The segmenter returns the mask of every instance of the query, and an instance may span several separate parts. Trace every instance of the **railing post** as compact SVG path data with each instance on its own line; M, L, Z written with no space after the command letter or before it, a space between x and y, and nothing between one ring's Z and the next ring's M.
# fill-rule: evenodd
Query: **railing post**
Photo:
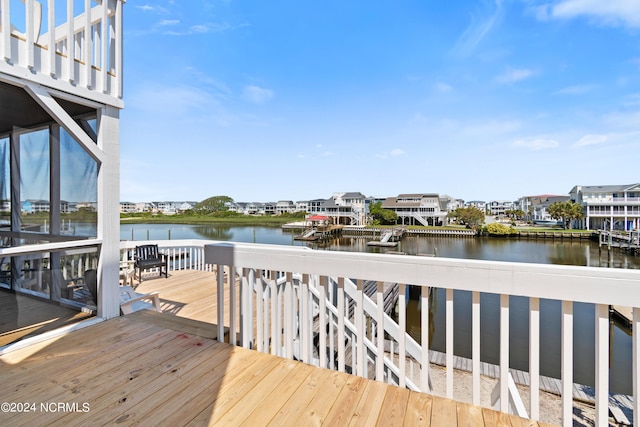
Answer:
M540 339L540 321L539 298L530 298L529 317L530 326L529 359L530 387L530 414L532 420L539 420L539 381Z
M377 352L376 361L376 381L384 381L384 306L383 283L379 281L375 284L377 285L376 300L377 304L376 323Z
M399 386L403 388L406 387L406 285L402 283L398 285L399 287L399 293L398 298L399 302L398 306L399 306L398 320L399 326L398 352L399 364L398 366L399 370Z
M284 356L289 359L293 359L293 355L294 327L295 327L294 322L295 317L294 312L295 307L293 299L294 297L292 278L292 272L286 272L285 280L284 299L284 335L285 343Z
M632 335L632 370L633 378L632 383L633 391L632 389L633 401L633 417L635 426L640 426L640 346L640 308L634 307L632 317L632 331L636 331Z
M422 350L421 359L420 386L422 391L429 394L431 392L429 380L429 309L429 286L422 286L421 293L421 352Z
M318 326L319 332L319 339L317 348L319 359L320 367L327 368L327 324L326 301L327 276L320 276L318 285L319 303L319 322Z
M302 359L304 363L310 364L312 358L310 353L311 339L312 332L309 319L310 319L310 311L309 284L309 275L305 273L302 275L302 279L300 287L301 295L301 309L302 315L300 320L301 336L300 343L302 355Z
M509 295L505 294L500 294L500 359L500 411L508 413L509 409L509 392L508 388L509 366Z
M564 426L572 426L573 422L573 367L573 301L562 301L562 315L561 319L562 327L561 366L561 376L562 388L561 392L562 402L562 422Z
M217 320L218 324L217 326L218 342L224 342L224 265L220 264L217 264Z
M229 284L229 316L230 320L229 327L229 343L232 345L237 345L237 336L236 332L237 327L236 323L237 313L237 305L235 284L236 280L236 270L234 265L229 265L229 276L228 280Z
M453 400L453 376L454 342L454 294L453 289L447 287L446 292L446 360L446 397Z
M1 19L2 33L2 42L3 50L2 54L5 61L11 62L12 58L11 49L11 27L10 20L11 16L10 11L10 0L0 0L0 9L2 12L0 15Z
M361 279L357 279L356 284L357 289L356 300L356 323L357 335L356 337L357 341L356 345L357 361L357 375L366 378L367 374L365 354L364 339L366 335L366 327L364 319L363 280Z
M345 310L344 281L344 277L339 277L337 283L338 287L337 291L338 305L338 334L337 332L338 339L338 369L341 373L345 371L345 354L346 350L345 345L345 319L346 315ZM353 346L351 351L354 351Z
M596 425L607 425L609 413L609 344L610 340L609 333L609 309L608 305L600 304L595 305L595 332L596 346L595 365L596 369L595 376L596 410ZM637 330L632 331L637 333Z
M480 338L480 293L474 290L472 293L472 403L478 407L480 404L480 346L481 345Z

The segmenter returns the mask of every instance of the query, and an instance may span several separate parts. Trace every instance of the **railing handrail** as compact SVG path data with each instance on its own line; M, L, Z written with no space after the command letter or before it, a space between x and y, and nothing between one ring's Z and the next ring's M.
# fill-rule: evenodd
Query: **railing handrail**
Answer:
M268 270L305 272L309 274L346 277L357 277L362 279L432 286L432 287L528 297L589 303L640 307L640 271L600 267L590 267L492 261L366 253L326 251L309 251L296 247L244 243L212 242L201 241L201 244L221 244L232 250L234 260L237 266L249 265ZM461 273L453 277L450 273L452 269L460 269Z

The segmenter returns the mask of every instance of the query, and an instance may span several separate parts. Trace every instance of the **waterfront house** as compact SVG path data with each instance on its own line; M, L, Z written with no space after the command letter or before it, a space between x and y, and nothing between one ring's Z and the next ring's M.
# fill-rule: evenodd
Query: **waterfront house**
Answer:
M295 205L293 201L287 200L281 200L276 203L276 214L278 215L291 213L295 212Z
M498 216L504 216L506 211L513 210L515 205L514 202L505 200L493 200L488 202L486 206L488 211L489 215Z
M623 185L602 185L588 186L576 185L569 192L570 200L583 206L583 217L576 228L581 228L589 230L636 230L640 228L640 183Z
M447 223L447 200L443 199L436 193L417 193L415 194L400 194L396 197L387 197L383 203L382 208L394 211L398 216L398 223L405 225L441 226Z
M468 201L464 203L465 208L466 207L475 207L485 213L487 212L486 207L487 209L487 203L484 201L479 201L475 200L473 201Z
M521 210L525 213L525 219L530 221L539 222L553 222L555 221L549 214L547 210L550 205L556 202L565 202L569 200L569 196L559 195L554 195L542 194L544 195L526 196L519 198L515 205L515 208Z
M126 202L120 202L120 212L123 213L133 213L137 212L137 208L136 203L128 202L124 201Z
M320 199L308 200L307 205L309 214L319 214L329 217L334 224L361 226L366 224L367 212L366 198L361 192L337 192L327 199Z

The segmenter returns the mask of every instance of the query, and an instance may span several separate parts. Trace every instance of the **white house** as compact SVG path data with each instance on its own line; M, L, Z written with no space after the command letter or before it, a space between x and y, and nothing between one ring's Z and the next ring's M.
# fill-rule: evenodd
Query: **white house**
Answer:
M361 192L335 192L330 199L315 199L307 202L308 209L307 212L311 214L318 214L329 217L334 224L353 225L365 225L367 216L366 202L366 198Z
M388 197L383 203L382 208L392 210L398 215L398 223L405 225L417 225L430 226L447 224L447 201L441 199L437 193L415 193L413 194L400 194L396 197Z
M640 183L623 185L607 185L585 186L577 185L572 188L569 194L571 200L583 206L583 217L579 225L582 228L590 230L602 229L609 230L636 230L640 228Z

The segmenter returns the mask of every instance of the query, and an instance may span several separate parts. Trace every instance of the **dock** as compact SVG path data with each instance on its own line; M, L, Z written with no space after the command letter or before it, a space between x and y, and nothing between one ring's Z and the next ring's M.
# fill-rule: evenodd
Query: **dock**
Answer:
M598 237L599 251L604 246L607 250L611 250L613 248L622 249L634 254L640 254L640 231L633 231L629 232L619 231L612 231L600 230L598 233Z
M335 237L339 236L342 232L343 226L339 225L332 225L328 226L317 226L306 228L301 235L294 236L293 240L302 241L311 241L324 240Z
M403 237L406 231L405 227L395 227L392 229L386 229L382 231L380 236L380 240L376 241L368 241L367 244L369 246L394 247L398 245L398 241Z

